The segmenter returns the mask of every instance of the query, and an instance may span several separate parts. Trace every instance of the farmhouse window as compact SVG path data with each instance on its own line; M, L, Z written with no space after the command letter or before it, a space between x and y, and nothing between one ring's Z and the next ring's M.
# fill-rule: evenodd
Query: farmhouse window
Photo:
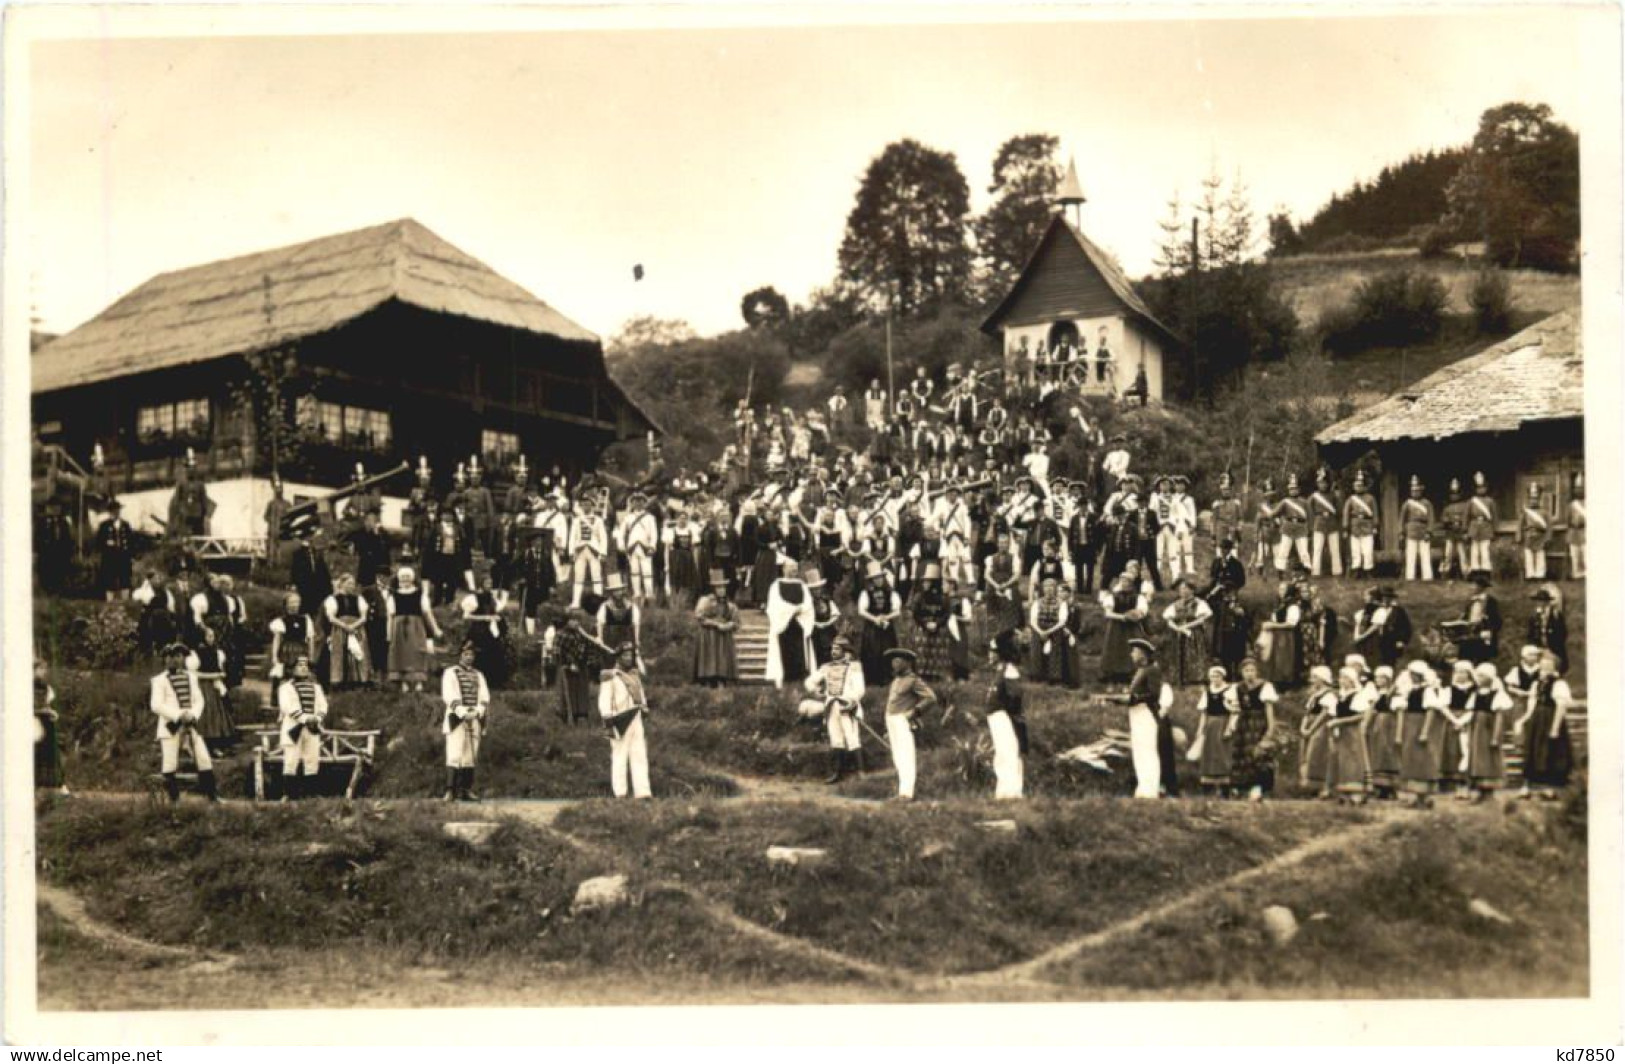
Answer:
M200 398L137 408L137 439L144 444L154 444L169 441L204 442L209 438L210 420L210 406L207 398Z
M486 429L482 431L481 451L488 463L501 464L520 454L520 441L517 434L498 430Z
M299 403L299 420L302 426L312 431L325 441L346 447L376 451L388 451L392 442L392 425L388 412L304 397Z

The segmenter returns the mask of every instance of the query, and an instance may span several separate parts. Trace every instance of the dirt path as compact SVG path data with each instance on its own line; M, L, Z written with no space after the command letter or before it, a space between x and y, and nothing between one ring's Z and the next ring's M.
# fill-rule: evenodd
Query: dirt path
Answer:
M121 952L154 959L195 960L217 970L235 964L235 958L228 955L207 953L184 947L158 943L133 936L102 923L91 916L80 898L61 888L40 882L36 886L37 900L46 906L77 933L96 943Z

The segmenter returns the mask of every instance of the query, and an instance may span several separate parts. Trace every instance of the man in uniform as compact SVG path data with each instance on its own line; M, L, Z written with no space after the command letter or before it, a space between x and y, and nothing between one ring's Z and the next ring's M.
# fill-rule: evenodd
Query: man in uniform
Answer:
M439 501L435 499L432 483L432 471L426 456L420 455L416 471L416 481L409 493L408 500L403 512L403 523L406 543L405 556L418 560L421 553L420 545L427 540L426 525L429 520L430 505Z
M824 783L835 784L850 774L861 770L861 737L859 720L865 688L861 664L853 659L851 641L843 635L835 638L831 646L831 659L806 678L803 688L815 698L803 703L803 716L824 718L831 750L832 770Z
M177 775L180 751L184 748L190 752L197 770L199 789L211 803L219 801L212 762L206 743L198 728L204 708L204 698L197 676L185 666L189 649L181 643L172 643L163 650L165 670L149 681L149 708L158 717L156 735L160 749L162 777L170 803L178 803L180 793Z
M343 524L345 532L352 534L363 526L365 517L368 513L381 514L382 504L381 493L377 487L360 488L367 476L363 463L356 462L352 476L352 486L356 489L346 502L346 508Z
M495 502L490 490L484 483L484 476L477 457L471 457L468 469L468 482L463 494L462 502L468 521L471 548L487 556L492 553L492 539L497 521Z
M504 496L502 512L515 519L528 511L528 501L531 494L530 471L525 457L522 453L517 459L513 471L513 482Z
M478 801L478 795L473 790L479 747L486 729L491 696L485 675L475 667L476 648L474 640L466 638L460 646L458 662L443 671L440 696L445 705L443 725L447 779L443 800Z
M1586 510L1583 479L1583 473L1576 473L1573 479L1573 487L1568 518L1567 543L1570 560L1570 578L1576 580L1586 579Z
M42 590L51 594L57 593L64 587L71 568L74 545L72 520L64 513L61 501L53 497L45 500L36 532L35 547L39 580Z
M274 565L280 562L284 554L282 534L282 525L292 505L286 497L283 481L279 475L273 474L270 479L270 487L272 494L263 512L266 534L264 558L267 563Z
M1343 574L1341 539L1341 518L1339 502L1328 470L1322 466L1316 473L1315 490L1309 501L1312 517L1311 563L1310 572L1312 576L1320 576L1322 557L1328 558L1330 576L1339 577Z
M1277 570L1284 575L1290 573L1291 562L1294 555L1304 570L1309 572L1311 565L1309 550L1309 510L1301 494L1301 489L1296 474L1290 474L1287 482L1286 495L1276 508L1276 516L1280 529L1280 539L1277 544L1275 562Z
M183 464L177 471L177 483L169 505L169 532L173 538L208 535L209 522L215 507L202 482L197 478L195 452L189 447Z
M1468 571L1468 501L1464 498L1460 479L1452 478L1449 483L1447 503L1440 509L1439 522L1445 545L1443 556L1440 560L1440 577L1449 576L1453 573L1456 578L1466 578Z
M617 543L626 556L629 582L633 598L639 605L648 605L654 596L656 585L653 577L652 560L660 544L660 527L649 500L642 491L634 491L627 500L627 507L616 535Z
M1175 475L1172 479L1169 522L1173 535L1171 561L1174 566L1172 579L1176 581L1182 575L1188 577L1194 575L1194 534L1198 517L1195 501L1188 493L1189 480L1185 475Z
M300 653L294 660L291 678L278 688L279 736L283 759L282 785L284 801L298 800L313 792L320 765L320 736L328 709L325 693L312 674L310 657Z
M1400 520L1404 542L1405 579L1431 581L1433 577L1431 546L1435 516L1433 504L1424 497L1424 488L1419 476L1413 475L1410 482L1410 496L1401 506Z
M356 574L359 586L365 588L373 585L380 570L392 571L394 567L388 538L379 527L379 513L369 510L363 512L360 528L352 535L351 546L357 560Z
M915 673L916 654L907 648L895 648L885 652L884 657L891 665L892 679L888 690L885 714L887 736L898 777L898 801L913 801L916 781L916 754L913 734L921 713L937 704L937 696Z
M333 592L333 584L324 551L318 548L313 531L308 527L302 530L290 564L290 581L305 603L322 604Z
M1353 492L1345 501L1343 507L1343 524L1349 538L1351 575L1369 577L1374 575L1374 547L1377 524L1377 503L1373 494L1369 491L1367 477L1362 469L1354 473Z
M535 527L541 530L541 537L548 547L555 569L555 584L565 584L571 577L572 556L569 549L574 521L567 499L551 495L543 495L541 501L541 507L534 519Z
M1215 544L1228 539L1239 548L1242 517L1242 506L1234 491L1233 478L1227 470L1219 473L1217 494L1210 507L1212 518L1212 536Z
M617 799L627 797L629 774L632 797L639 799L651 799L646 743L643 719L649 708L637 664L637 648L630 640L617 647L615 666L602 672L597 708L610 738L612 755L611 778L612 792Z
M1519 521L1519 540L1522 548L1524 576L1526 580L1544 580L1546 576L1546 550L1550 537L1550 522L1545 512L1539 483L1531 483L1526 504L1522 508Z
M128 599L132 585L133 529L121 516L122 505L116 497L108 501L109 516L99 523L95 537L95 544L98 555L98 586L108 601Z
M1467 507L1468 572L1494 572L1491 548L1499 521L1497 506L1490 494L1485 474L1481 471L1474 474L1474 494Z
M584 496L577 506L577 511L570 530L567 548L572 568L572 608L581 608L584 593L598 594L603 582L603 560L608 551L608 537L603 518L592 507Z

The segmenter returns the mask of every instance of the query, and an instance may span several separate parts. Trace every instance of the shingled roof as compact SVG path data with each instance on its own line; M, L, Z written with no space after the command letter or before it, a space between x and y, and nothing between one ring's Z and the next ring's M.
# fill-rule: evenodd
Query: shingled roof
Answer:
M1176 333L1154 316L1114 257L1096 244L1061 214L1056 214L1028 257L1011 289L988 316L980 328L986 333L995 333L1014 306L1034 273L1033 268L1051 242L1063 235L1074 241L1115 297L1121 302L1130 315L1143 321L1176 345L1184 343Z
M422 308L574 341L596 342L598 338L524 289L408 218L385 224L158 275L130 292L90 321L40 347L32 359L32 392L38 393L239 354L331 330L391 300Z
M1566 311L1547 318L1484 351L1445 368L1319 433L1316 440L1323 445L1441 439L1465 434L1511 432L1528 423L1583 417L1583 354L1579 322L1574 311Z

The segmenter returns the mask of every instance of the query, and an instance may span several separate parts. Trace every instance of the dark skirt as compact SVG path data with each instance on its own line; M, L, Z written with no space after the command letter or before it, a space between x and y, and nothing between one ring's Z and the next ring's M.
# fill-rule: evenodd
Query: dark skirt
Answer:
M558 671L558 685L560 693L560 716L565 722L587 720L592 710L590 678L585 670L572 670L565 668Z
M1443 726L1435 748L1439 757L1438 779L1443 783L1455 784L1465 781L1466 773L1462 766L1463 756L1465 748L1465 732L1445 722L1440 722ZM1430 741L1434 741L1436 737L1430 735Z
M771 546L761 548L752 566L750 581L750 597L752 602L759 605L765 605L773 583L778 579L779 567L777 559L777 550Z
M860 641L860 659L866 685L871 687L889 683L890 677L890 667L884 656L887 651L897 647L896 631L893 626L878 626L864 621Z
M704 594L706 589L703 585L693 549L673 546L670 551L668 581L672 595L686 593L692 603Z
M1480 790L1498 790L1504 783L1504 762L1500 744L1494 740L1496 714L1488 712L1475 712L1467 733L1468 763L1468 776L1472 786Z
M1268 733L1268 718L1263 710L1251 710L1244 707L1239 717L1236 730L1232 737L1231 775L1236 785L1244 787L1263 786L1273 778L1273 760L1258 749Z
M1328 783L1328 777L1330 757L1329 729L1323 724L1306 737L1302 750L1302 760L1300 766L1300 782L1304 787L1318 792L1325 788Z
M1019 595L1012 590L1011 595L1007 597L997 592L990 591L986 598L987 635L990 640L1001 632L1012 629L1019 629L1025 625L1026 620Z
M1360 728L1357 724L1347 724L1335 730L1329 737L1327 788L1339 794L1348 795L1364 794L1367 789L1368 764L1366 744Z
M1146 634L1143 621L1131 621L1109 620L1106 626L1100 661L1100 675L1104 682L1121 682L1132 678L1134 667L1129 654L1129 642L1134 639L1144 639Z
M1268 650L1261 655L1260 670L1262 677L1278 687L1293 686L1299 681L1298 632L1294 629L1273 629L1263 633Z
M1434 722L1426 744L1419 742L1424 723L1429 718L1427 713L1402 713L1400 717L1401 740L1399 773L1403 789L1409 793L1423 795L1430 794L1438 777L1439 761L1434 744L1439 742L1440 722Z
M98 567L98 588L104 591L118 591L129 590L132 585L132 560L130 555L121 553L103 552Z
M1208 664L1209 635L1205 626L1199 626L1190 636L1175 634L1173 638L1172 652L1169 659L1170 668L1168 679L1177 686L1205 683Z
M64 777L56 721L48 717L36 715L35 719L42 733L34 742L34 786L54 788L64 785Z
M698 682L717 681L735 681L737 677L737 660L735 630L722 631L708 627L700 627L696 649L695 678Z
M810 636L814 660L814 667L818 667L832 660L832 645L837 634L839 625L835 622L821 627L815 625Z
M1370 779L1373 786L1391 788L1398 784L1400 769L1400 751L1397 741L1398 714L1391 712L1373 714L1366 733L1367 756L1370 767Z
M806 654L807 641L806 634L799 622L791 621L777 637L782 677L784 683L799 683L809 675L811 667Z
M395 616L392 622L388 661L388 675L390 680L397 681L422 682L426 680L429 664L427 627L422 617L414 613Z
M1573 762L1570 733L1566 719L1560 728L1558 738L1552 739L1550 733L1556 710L1555 705L1538 703L1525 726L1524 769L1525 780L1530 784L1545 787L1562 787L1567 785Z
M916 625L913 646L917 656L916 671L925 679L936 679L947 675L953 664L951 641L945 624L940 624L935 632L927 631L924 625Z
M1199 761L1200 782L1206 786L1227 786L1231 783L1234 767L1230 740L1223 735L1230 721L1229 715L1203 715L1201 726L1202 730L1202 749Z
M329 630L327 642L328 658L328 679L330 687L369 683L373 677L365 625L355 630L354 635L361 647L362 656L359 660L350 653L348 642L351 633L335 624Z
M198 725L198 732L207 743L213 744L236 738L235 723L223 696L212 679L200 679L199 683L203 696L203 706Z
M1049 650L1045 653L1045 640L1034 633L1030 650L1029 676L1035 682L1070 686L1073 681L1073 648L1067 632L1064 628L1048 638Z

